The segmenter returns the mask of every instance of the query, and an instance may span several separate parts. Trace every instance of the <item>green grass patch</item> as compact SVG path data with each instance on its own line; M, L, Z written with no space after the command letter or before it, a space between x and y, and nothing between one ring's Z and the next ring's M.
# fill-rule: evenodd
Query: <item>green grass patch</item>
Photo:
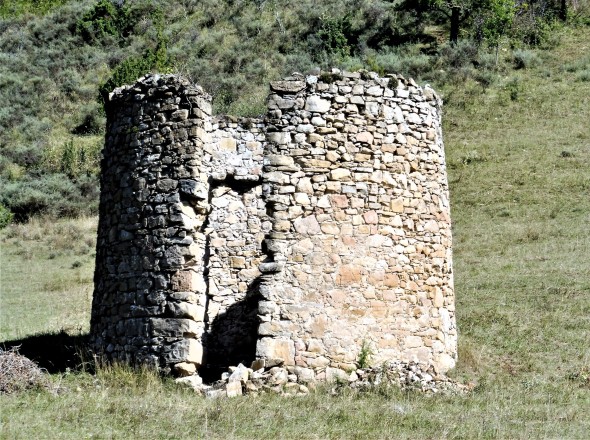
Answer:
M0 341L19 339L39 333L57 332L63 330L73 333L88 332L93 282L96 224L96 218L86 218L75 220L56 220L41 218L36 218L25 224L13 224L0 231L0 305L1 309L0 330Z

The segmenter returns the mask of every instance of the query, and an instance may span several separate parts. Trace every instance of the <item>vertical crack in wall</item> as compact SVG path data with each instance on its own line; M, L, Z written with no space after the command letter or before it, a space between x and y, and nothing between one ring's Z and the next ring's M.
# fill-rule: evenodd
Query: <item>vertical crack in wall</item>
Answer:
M219 304L215 303L211 287L219 288L216 283L223 281L210 276L212 269L219 276L240 277L239 267L246 265L246 257L243 262L238 255L234 256L226 254L225 245L220 245L224 235L230 235L229 225L224 223L227 219L220 219L220 208L215 205L222 200L229 199L239 214L246 212L238 207L244 202L247 195L260 186L260 179L242 180L236 179L234 175L229 174L222 179L210 179L210 194L209 203L211 207L205 227L209 255L214 254L215 259L207 258L206 280L208 285L207 296L207 319L203 342L206 362L199 372L205 380L214 380L231 365L242 363L250 364L255 358L255 344L258 326L257 313L258 294L256 278L248 280L246 292L241 295L234 294L235 299L217 309ZM212 246L211 237L213 237L218 246ZM211 305L215 306L216 310L210 310Z

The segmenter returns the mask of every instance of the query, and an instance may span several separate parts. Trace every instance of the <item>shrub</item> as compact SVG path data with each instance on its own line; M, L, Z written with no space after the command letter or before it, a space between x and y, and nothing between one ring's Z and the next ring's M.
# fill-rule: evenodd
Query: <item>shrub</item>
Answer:
M26 174L25 169L21 166L11 162L2 165L2 176L10 181L17 181L23 179Z
M43 168L46 171L65 174L71 179L75 180L80 178L81 176L98 174L102 147L102 139L98 137L79 137L70 139L61 144L54 145L44 151Z
M431 71L433 66L433 58L425 54L417 53L408 53L403 47L398 50L377 53L374 58L370 57L368 59L371 70L383 73L399 73L405 76L415 78L419 78L423 75Z
M539 56L535 52L528 50L524 50L516 49L513 53L513 61L515 69L526 69L531 68L537 66L541 64L541 60Z
M13 148L3 150L2 155L20 166L27 168L33 167L39 164L42 159L42 152L39 146L32 144L28 144L24 145L18 145Z
M171 71L172 63L167 53L167 41L163 36L161 31L158 31L157 43L155 48L146 50L142 57L132 57L128 58L121 63L114 69L110 78L105 82L99 86L99 102L103 105L107 102L108 94L115 88L123 85L132 83L140 77L152 71L158 71L164 73Z
M105 125L105 118L100 113L100 109L96 105L91 105L82 110L82 119L80 123L72 130L72 134L81 135L94 135L102 133Z
M81 187L77 185L78 182L73 181L63 174L52 174L35 178L29 177L17 182L4 182L0 180L0 203L9 209L14 215L14 221L24 221L36 214L45 214L55 217L67 216L72 217L96 212L97 206L97 199L95 193L89 192L84 194ZM99 183L93 177L96 188ZM86 177L86 185L91 177Z
M49 12L53 9L67 2L67 0L12 0L8 1L4 1L0 3L0 17L17 17L27 13L32 14L43 15Z
M514 21L511 33L511 36L514 42L518 43L522 43L529 46L551 46L555 43L553 34L553 24L548 17L538 16L531 14L524 14L520 15L517 15Z
M100 41L109 35L120 39L128 35L131 25L129 9L124 6L117 6L108 0L100 0L96 5L79 20L76 26L76 32L81 35L84 40L89 43Z
M522 91L522 86L518 78L514 78L510 79L506 84L504 88L507 91L511 101L518 101L519 98Z
M590 69L586 69L586 70L579 72L576 76L576 81L589 82L590 80Z
M471 66L478 63L478 59L479 49L475 42L468 40L461 40L454 45L448 44L443 46L440 50L439 55L439 62L443 68L448 67L454 68L456 69L467 66Z
M337 18L325 16L321 17L321 26L317 33L318 38L322 43L323 50L330 54L344 58L350 55L351 48L348 42L347 34L350 33L350 17L347 15L342 18Z
M585 70L590 67L590 56L586 56L577 59L573 62L569 63L564 66L563 65L563 70L567 71L568 72L575 72L583 70Z
M266 102L267 92L266 87L264 87L246 94L242 96L235 101L231 103L227 109L227 113L235 116L248 117L259 117L265 114L267 110Z
M13 213L8 209L4 206L0 204L0 229L2 229L7 226L11 223L14 217Z
M373 354L374 354L369 342L365 340L363 340L359 353L357 363L358 367L362 369L370 366L370 362Z
M474 75L474 78L482 87L484 91L486 89L493 84L496 79L496 77L495 73L487 70L478 70Z

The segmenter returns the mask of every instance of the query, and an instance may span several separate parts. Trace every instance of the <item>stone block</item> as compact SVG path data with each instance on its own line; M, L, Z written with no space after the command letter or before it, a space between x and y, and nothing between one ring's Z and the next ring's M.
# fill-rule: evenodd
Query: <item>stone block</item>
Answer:
M312 194L313 194L313 186L310 178L300 178L296 186L297 191L301 193Z
M194 270L190 269L188 270L180 270L174 273L171 278L171 290L177 292L193 291L196 292L205 292L207 287L203 275Z
M203 381L201 377L195 374L177 378L175 382L181 385L184 385L192 389L196 392L202 392L203 388ZM186 364L189 365L194 365L192 364Z
M306 217L296 219L293 223L295 230L299 233L305 235L313 235L318 234L322 231L319 224L314 214Z
M350 170L342 168L338 168L333 170L330 172L330 179L338 181L345 180L349 180L351 175Z
M396 198L390 202L390 210L395 213L403 213L404 211L404 199L402 198Z
M187 119L189 114L189 110L185 109L181 109L174 112L173 112L171 116L172 120L185 120Z
M369 144L373 144L374 138L374 137L370 132L364 131L365 132L361 132L356 135L356 140L357 142L361 142Z
M237 143L235 139L231 138L221 138L219 142L219 149L222 151L232 152L236 152L237 147Z
M237 381L239 382L228 382L226 385L226 396L230 398L235 397L242 395L242 386L241 382Z
M169 302L168 307L171 314L176 318L188 318L193 320L197 322L203 322L205 314L205 307L196 304L185 302Z
M385 90L381 87L379 86L372 86L367 88L365 93L368 95L373 96L382 96L384 91Z
M332 383L336 382L341 383L348 383L348 381L350 374L343 370L337 368L327 367L325 371L326 375L326 381Z
M306 85L305 81L271 81L270 84L271 90L281 92L296 93L305 89Z
M190 319L157 318L150 318L149 320L150 334L152 338L165 337L178 338L186 336L190 337L196 337L201 335L203 331L203 326Z
M336 280L336 284L340 286L345 286L362 282L362 267L358 266L350 265L344 265L338 269Z
M174 369L177 374L181 377L192 376L195 372L196 374L196 365L192 363L182 362L174 365ZM201 380L199 385L203 383L201 378L197 376Z
M291 134L288 132L268 132L266 138L267 136L267 141L275 143L281 145L285 145L290 143L291 141Z
M330 101L321 98L318 96L314 95L307 98L305 105L305 110L310 112L321 113L325 113L329 111L331 106Z
M165 178L160 180L159 180L156 185L157 189L163 192L168 192L174 189L178 186L178 181L177 181L173 179Z
M184 339L164 348L164 358L168 364L175 364L183 362L192 363L196 365L201 365L203 358L203 348L200 342L194 339Z
M202 200L208 200L208 185L202 182L197 181L193 179L182 179L179 181L180 185L180 189L181 193L185 194L192 197Z
M230 259L230 267L235 268L245 268L246 266L246 259L243 257L235 256L231 256Z
M258 340L256 348L256 356L260 358L269 359L280 359L286 365L294 365L295 353L295 349L294 342L291 340L274 338L265 337Z

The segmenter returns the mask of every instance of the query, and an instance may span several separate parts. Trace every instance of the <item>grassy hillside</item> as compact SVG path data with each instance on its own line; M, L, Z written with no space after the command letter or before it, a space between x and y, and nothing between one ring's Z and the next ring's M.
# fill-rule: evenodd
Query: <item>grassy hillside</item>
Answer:
M462 24L459 43L451 46L446 40L449 23L442 12L426 6L429 2L374 0L289 1L285 0L185 0L172 2L161 0L12 0L0 2L0 228L11 219L22 222L33 216L73 217L97 213L98 173L104 122L101 99L115 86L132 81L148 71L177 72L194 79L213 95L214 110L241 116L254 116L263 113L268 81L298 71L303 73L323 67L366 68L380 72L395 72L429 82L440 89L472 83L471 92L477 94L491 85L502 86L504 74L539 62L536 51L558 44L557 32L565 25L557 18L559 0L519 1L516 15L502 29L501 44L509 49L496 58L496 41L489 33L490 15L488 9L474 11ZM590 0L570 2L569 24L590 24ZM586 64L577 74L590 79L590 71ZM511 84L512 93L518 93L517 84Z
M388 389L364 394L345 392L335 395L322 390L304 398L291 399L266 396L207 401L147 372L136 374L123 369L99 369L97 374L66 369L51 376L60 389L57 395L37 390L1 397L1 438L409 438L587 438L590 431L590 270L587 259L590 246L590 94L590 34L585 28L561 31L559 45L551 50L522 52L523 68L501 70L497 79L486 88L470 77L459 86L445 86L444 132L450 176L459 339L459 362L453 377L476 385L467 396L430 396ZM88 329L95 219L57 222L38 220L26 225L12 225L0 232L0 340L30 339L36 332L55 333L63 329L74 336ZM63 340L64 335L46 338L48 344ZM514 54L501 52L512 64Z

